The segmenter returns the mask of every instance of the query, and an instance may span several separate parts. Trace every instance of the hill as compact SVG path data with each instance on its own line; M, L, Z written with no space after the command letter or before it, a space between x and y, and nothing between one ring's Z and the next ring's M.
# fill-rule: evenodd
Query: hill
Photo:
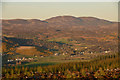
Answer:
M65 16L56 16L58 17L53 17L49 19L44 20L32 19L19 19L3 20L2 33L3 31L3 37L10 38L13 42L18 44L21 46L32 46L37 46L37 49L39 49L41 53L41 49L44 49L49 51L55 54L56 53L61 53L59 54L66 53L73 54L73 53L77 54L81 52L90 53L105 53L105 51L112 52L110 53L114 53L117 51L118 47L117 48L118 34L118 26L117 22L113 22L102 19L97 18L93 17L83 17ZM45 53L46 53L44 50L42 51Z

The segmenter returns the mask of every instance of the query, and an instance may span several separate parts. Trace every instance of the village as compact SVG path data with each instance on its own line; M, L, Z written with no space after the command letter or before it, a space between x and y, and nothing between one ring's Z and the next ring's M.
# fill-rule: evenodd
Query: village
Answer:
M61 53L55 52L53 55L49 56L40 55L36 55L29 57L20 57L12 58L7 60L7 63L10 67L10 65L15 66L16 65L20 65L32 62L41 60L42 59L46 59L52 56L53 57L55 57L56 61L59 56L61 58L57 60L59 61L63 61L61 60L65 61L69 61L74 60L72 61L77 60L89 60L98 56L103 55L107 55L107 54L111 52L109 51L105 51L99 54L97 54L93 52L88 52L90 53L86 52L82 51L83 52L74 51L74 52L70 54L66 52L65 53ZM50 61L54 61L54 59L50 59Z

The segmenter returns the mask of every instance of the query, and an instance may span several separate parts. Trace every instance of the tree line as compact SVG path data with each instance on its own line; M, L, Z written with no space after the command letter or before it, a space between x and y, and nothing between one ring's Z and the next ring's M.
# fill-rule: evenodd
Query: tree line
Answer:
M115 78L119 79L120 77L120 68L119 63L120 57L117 56L119 55L110 55L108 56L100 56L97 58L93 60L84 62L80 61L82 62L74 62L64 63L53 65L44 66L40 66L28 67L30 66L24 67L25 66L19 67L3 67L2 72L2 74L3 80L8 78L11 79L16 79L14 78L23 79L29 78L32 79L37 79L35 78L42 79L50 79L48 78L53 79L53 78L56 79L61 79L65 78L66 79L71 78L88 79L97 79L101 78L108 79L117 79Z

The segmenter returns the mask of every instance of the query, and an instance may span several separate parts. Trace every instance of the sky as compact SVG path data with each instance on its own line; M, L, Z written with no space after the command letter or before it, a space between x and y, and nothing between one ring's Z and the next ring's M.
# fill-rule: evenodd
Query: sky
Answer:
M2 18L5 19L37 19L44 20L52 17L59 16L67 16L84 17L95 17L108 20L113 21L118 21L118 3L116 2L3 2L2 5Z

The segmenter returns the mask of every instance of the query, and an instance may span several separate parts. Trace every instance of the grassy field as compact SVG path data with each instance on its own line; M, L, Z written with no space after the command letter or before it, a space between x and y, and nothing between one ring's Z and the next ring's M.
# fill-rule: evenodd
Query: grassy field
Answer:
M34 62L30 62L26 64L23 65L26 66L33 66L31 67L36 66L42 66L53 65L62 63L73 62L77 62L86 61L90 61L88 60L82 60L79 58L70 57L69 55L69 57L65 55L56 56L52 55L53 56L43 57L39 57L35 58L36 62L32 61Z
M69 41L67 40L69 39L64 38L53 38L48 40L49 41L53 41L65 43L68 44L73 42Z

